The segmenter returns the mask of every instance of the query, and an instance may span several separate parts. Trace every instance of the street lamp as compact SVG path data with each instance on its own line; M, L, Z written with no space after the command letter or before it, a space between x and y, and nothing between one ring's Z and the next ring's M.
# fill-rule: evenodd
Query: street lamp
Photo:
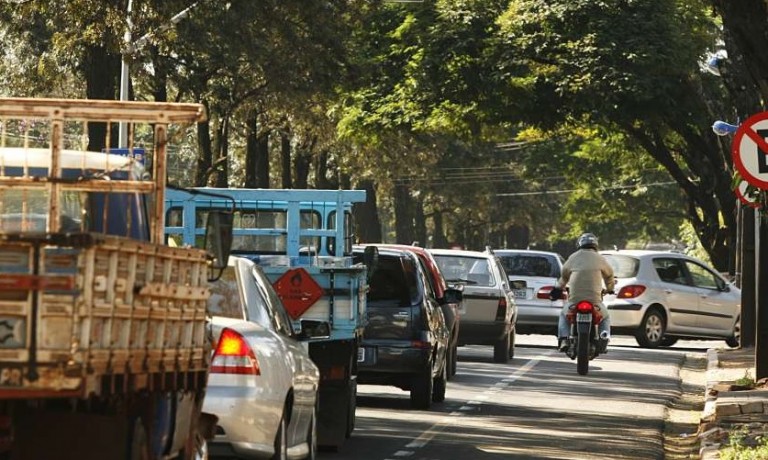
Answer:
M737 130L738 126L719 120L713 122L712 129L716 135L721 136L725 136L730 134L734 134Z
M127 27L124 37L124 50L122 53L120 87L120 101L129 101L129 83L130 79L129 70L129 65L126 58L129 55L140 50L149 43L152 38L159 32L164 32L188 16L189 12L198 5L199 1L197 1L171 18L168 23L142 36L134 42L132 42L132 0L128 0L126 21ZM128 124L124 121L119 121L118 142L120 148L124 148L128 147L127 143L128 133Z

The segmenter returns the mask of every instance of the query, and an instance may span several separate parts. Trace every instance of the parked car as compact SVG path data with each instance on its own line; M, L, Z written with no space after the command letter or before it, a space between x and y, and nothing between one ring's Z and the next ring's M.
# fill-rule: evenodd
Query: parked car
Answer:
M622 250L617 251L601 251L613 268L616 279L615 295L606 295L604 300L610 312L612 333L628 333L634 335L640 346L650 348L673 345L679 338L694 339L724 339L730 347L739 346L741 291L701 260L680 253L659 251Z
M462 297L463 286L449 288L446 283L437 263L431 253L424 248L415 246L392 244L385 244L377 246L411 251L417 255L427 276L427 280L435 294L442 310L449 336L447 355L448 372L447 376L449 381L456 374L457 370L458 342L461 314L464 308Z
M212 293L208 303L211 339L216 344L211 363L203 411L217 415L218 421L214 439L207 445L211 455L244 458L305 458L314 459L317 451L316 420L319 372L301 341L312 338L326 337L331 333L328 322L302 320L302 332L295 334L291 320L269 281L259 266L244 258L232 257L220 279L210 285Z
M514 355L517 314L515 299L506 274L500 260L493 253L473 251L444 249L430 249L449 285L460 284L464 286L463 295L465 308L461 320L461 327L459 335L459 345L494 345L494 362L507 363Z
M543 251L515 249L495 249L494 253L499 259L508 277L516 302L518 313L516 328L517 334L548 334L557 335L557 331L559 316L563 306L563 300L551 301L549 296L561 274L562 267L564 260L562 256L556 253Z
M395 386L409 392L412 406L422 409L429 409L432 402L442 402L445 398L448 368L446 358L449 335L439 303L419 258L411 251L380 246L378 250L378 257L370 274L367 301L368 322L364 330L358 362L358 384L375 384ZM362 258L364 248L357 245L352 252Z

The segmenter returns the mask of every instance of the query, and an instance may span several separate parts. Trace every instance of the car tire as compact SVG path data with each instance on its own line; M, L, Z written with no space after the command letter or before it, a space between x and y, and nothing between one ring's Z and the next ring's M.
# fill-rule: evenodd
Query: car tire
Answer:
M508 355L510 359L513 359L515 354L515 353L516 332L514 328L510 333L510 335L509 354Z
M287 460L287 432L286 425L285 416L283 415L280 420L274 442L274 453L270 460Z
M317 406L313 410L310 422L308 429L307 437L306 441L308 446L308 454L306 458L308 460L316 460L317 458L318 447L317 444Z
M447 384L447 368L448 364L446 360L443 366L442 370L438 376L434 378L433 384L432 397L432 402L439 403L445 401L445 396Z
M670 347L674 345L678 342L678 338L676 337L671 337L665 336L661 339L660 344L660 346L666 347Z
M494 362L499 363L509 363L510 334L512 334L508 332L495 344L494 349Z
M433 388L433 379L431 373L431 364L430 362L428 369L421 373L414 376L410 392L410 399L412 407L423 410L427 410L431 407Z
M736 322L734 327L734 331L733 335L725 340L727 345L732 348L736 348L740 346L741 331L740 328L740 317Z
M644 348L656 348L660 346L662 342L666 328L665 320L661 313L656 309L649 309L646 313L640 326L636 332L635 337L639 345Z

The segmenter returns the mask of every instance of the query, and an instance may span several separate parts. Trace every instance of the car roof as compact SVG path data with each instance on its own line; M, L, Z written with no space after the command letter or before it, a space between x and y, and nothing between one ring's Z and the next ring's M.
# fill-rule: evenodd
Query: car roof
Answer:
M484 252L466 250L448 249L430 249L429 251L434 255L449 255L465 257L488 258L493 258L495 255Z
M671 251L645 250L601 250L599 254L610 255L623 255L635 257L645 257L659 255L668 255L682 257L691 257L687 255L682 253Z
M546 255L558 257L560 254L555 252L547 251L536 250L522 249L494 249L493 253L499 256L509 255L514 254L521 254L542 255Z

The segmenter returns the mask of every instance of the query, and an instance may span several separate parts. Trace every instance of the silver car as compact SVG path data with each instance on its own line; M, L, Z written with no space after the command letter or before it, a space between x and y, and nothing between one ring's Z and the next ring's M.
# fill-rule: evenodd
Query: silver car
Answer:
M526 334L547 334L556 335L557 331L559 316L563 306L563 300L552 301L549 297L551 291L559 279L564 261L563 257L557 253L544 251L517 249L498 249L493 251L503 265L513 292L518 311L518 317L516 325L517 333Z
M679 253L658 251L621 250L617 251L601 251L613 268L616 279L615 295L606 295L604 300L610 313L612 333L628 333L634 335L640 346L650 348L673 345L679 338L696 339L724 339L729 346L736 347L739 343L740 329L741 291L701 260Z
M310 358L302 338L326 336L330 333L328 323L316 321L303 321L301 334L294 333L291 321L274 289L260 267L245 258L232 257L221 278L210 285L212 293L208 303L212 337L215 345L204 403L203 411L218 416L215 439L207 445L211 455L244 458L315 458L317 450L316 419L319 370Z
M493 253L472 251L441 249L430 249L448 285L463 285L464 309L461 313L461 324L458 341L459 346L471 344L494 346L494 362L507 363L514 355L517 314L515 299L506 274L499 260Z

